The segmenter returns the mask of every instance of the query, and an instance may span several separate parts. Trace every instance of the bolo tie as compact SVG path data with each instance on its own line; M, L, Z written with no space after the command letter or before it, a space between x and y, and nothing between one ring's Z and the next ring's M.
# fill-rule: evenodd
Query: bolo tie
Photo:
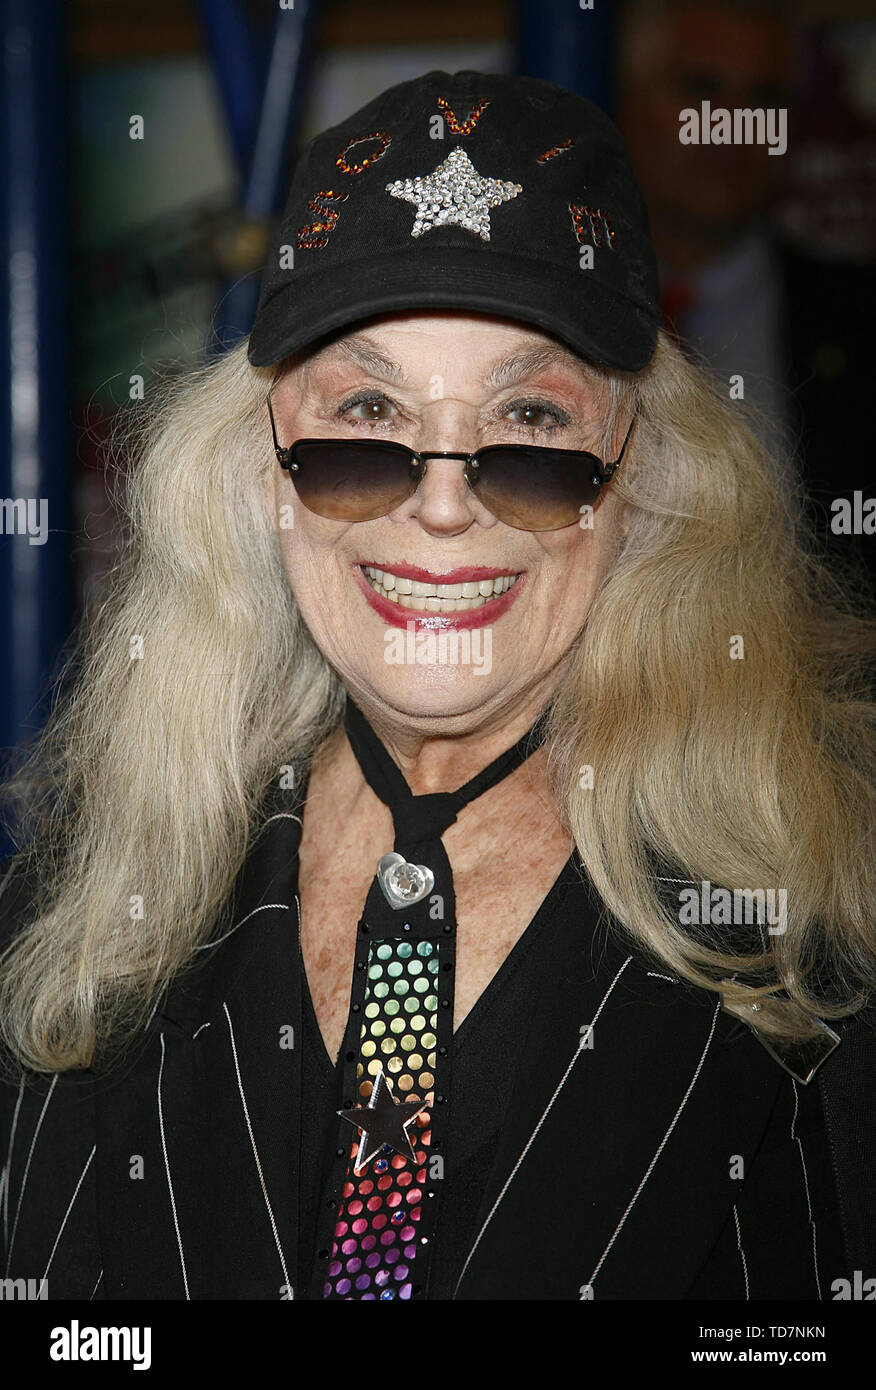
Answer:
M351 1300L408 1300L426 1297L444 1170L451 1084L456 936L455 899L451 866L440 836L456 819L461 809L521 765L544 740L547 708L516 743L454 792L413 795L399 768L349 695L343 723L350 743L368 785L390 809L394 825L394 849L379 859L358 925L350 1009L343 1045L343 1108L337 1111L337 1142L327 1177L316 1260L323 1298Z

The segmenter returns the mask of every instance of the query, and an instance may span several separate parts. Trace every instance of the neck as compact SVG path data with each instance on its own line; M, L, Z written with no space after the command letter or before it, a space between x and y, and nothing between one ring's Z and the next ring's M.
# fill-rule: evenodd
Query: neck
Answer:
M480 712L474 725L470 714L431 716L409 716L366 694L354 693L354 700L400 769L414 795L453 791L489 764L527 732L550 699L552 684L544 683L527 691L525 699L516 701L512 707L496 706ZM356 761L342 728L341 741L350 759Z

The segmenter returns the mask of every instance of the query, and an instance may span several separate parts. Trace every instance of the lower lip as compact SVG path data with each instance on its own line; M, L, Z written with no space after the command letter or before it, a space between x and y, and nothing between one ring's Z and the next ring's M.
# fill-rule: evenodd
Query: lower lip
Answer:
M514 584L502 595L475 609L447 613L423 612L403 607L384 598L375 591L359 565L353 565L354 575L359 586L370 606L385 623L404 629L413 621L418 629L429 630L468 630L489 625L505 614L514 602L524 581L524 574L520 575Z

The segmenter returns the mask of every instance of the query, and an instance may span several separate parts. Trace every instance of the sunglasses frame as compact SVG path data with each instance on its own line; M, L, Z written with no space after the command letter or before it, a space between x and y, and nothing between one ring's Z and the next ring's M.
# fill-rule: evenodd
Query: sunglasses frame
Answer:
M298 439L290 446L281 446L278 441L270 394L267 398L275 454L280 467L292 473L299 471L302 465L294 456L298 446L350 444L361 448L376 445L383 450L390 448L407 457L410 470L411 489L396 507L413 495L426 473L428 460L434 458L455 459L464 461L463 477L472 491L477 480L468 470L478 470L480 458L496 451L519 453L560 454L576 458L594 468L589 481L594 487L601 488L611 481L621 464L634 426L639 416L639 406L637 402L617 459L606 464L591 452L567 449L559 450L531 444L501 444L489 445L470 454L447 451L416 451L396 441L357 439Z

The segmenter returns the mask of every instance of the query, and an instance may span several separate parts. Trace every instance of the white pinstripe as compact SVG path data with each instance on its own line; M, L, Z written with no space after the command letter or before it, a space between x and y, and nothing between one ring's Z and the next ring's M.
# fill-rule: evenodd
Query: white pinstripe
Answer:
M285 1284L291 1288L290 1281L275 1219L269 1198L255 1141L241 1077L233 1028L227 1005L223 1000L223 1008L227 1019L237 1081L247 1127L260 1183L280 1261Z
M58 1080L57 1072L53 1077L51 1085L47 1094L35 1128L19 1192L15 1218L7 1252L6 1276L8 1276L11 1264L12 1252L26 1184L30 1166L38 1136L51 1098Z
M215 941L202 944L196 949L201 950L212 949L228 939L234 932L254 915L259 912L271 909L288 910L289 904L264 904L254 909L224 935ZM259 827L257 835L261 834L262 830L273 821L286 818L295 820L303 827L302 817L290 812L280 812L268 817Z
M203 944L196 949L200 951L214 948L225 941L241 926L253 916L259 912L266 910L278 910L289 911L289 905L286 903L282 904L264 904L254 909L243 918L237 924L221 937L214 941Z
M186 1300L191 1301L188 1283L185 1259L178 1219L167 1149L164 1125L161 1089L166 1047L163 1031L160 1036L161 1052L161 1060L159 1070L157 1091L160 1134L170 1200L181 1265Z
M791 1138L797 1142L802 1168L808 1215L812 1233L812 1241L813 1263L818 1300L822 1302L822 1295L818 1264L816 1225L813 1219L807 1171L802 1143L799 1137L795 1132L799 1103L796 1081L792 1078L795 1103L791 1126Z
M47 1278L51 1264L70 1214L86 1175L96 1152L96 1143L92 1148L67 1208L56 1238L43 1276L44 1281Z
M504 1196L525 1158L583 1049L579 1040L572 1057L561 1079L487 1216L468 1255L454 1290L454 1299L471 1260L487 1228ZM625 969L630 964L632 957L628 956L619 969L607 990L588 1029L582 1030L585 1034L593 1029L608 999Z
M260 834L262 829L276 819L287 818L298 821L299 825L303 825L301 817L296 814L288 812L276 813L265 820L259 830Z
M102 1267L99 1275L95 1285L91 1296L89 1301L93 1301L97 1292L99 1286L104 1275L104 1271Z
M9 1235L8 1228L8 1208L9 1188L11 1176L11 1161L19 1114L24 1092L24 1077L22 1076L19 1087L18 1095L14 1112L6 1163L3 1172L4 1179L3 1192L3 1209L4 1247L8 1242Z
M734 1204L733 1211L737 1240L737 1247L739 1251L741 1259L744 1279L745 1291L745 1300L750 1302L750 1292L747 1263L741 1239L741 1232L736 1203Z
M711 1044L718 1018L722 1006L720 998L714 1011L709 1034L693 1075L680 1104L646 1171L590 1277L586 1282L591 1288L604 1262L661 1155L692 1092L703 1066Z
M147 1031L153 1020L157 1011L162 998L165 991L161 991L158 995L148 1018L144 1026L143 1031Z

